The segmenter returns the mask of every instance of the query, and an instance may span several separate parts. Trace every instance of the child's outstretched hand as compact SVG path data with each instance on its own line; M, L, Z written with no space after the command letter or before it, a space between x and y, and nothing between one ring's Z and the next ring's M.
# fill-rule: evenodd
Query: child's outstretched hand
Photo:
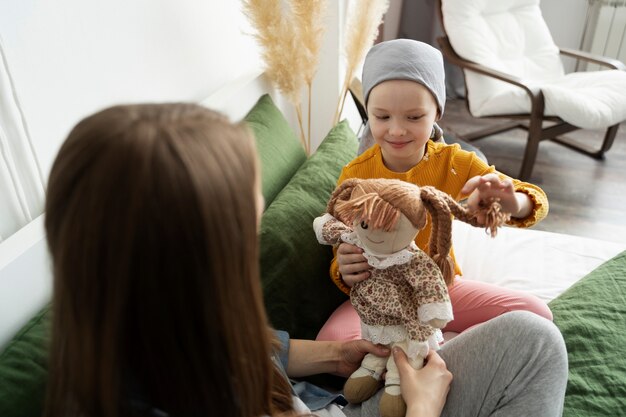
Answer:
M468 208L474 213L478 213L478 221L483 225L485 221L484 214L480 214L480 208L489 204L492 199L497 199L501 207L501 211L509 214L515 217L524 217L519 215L527 202L521 199L529 200L524 193L515 193L513 183L509 178L501 179L496 173L491 173L483 176L476 176L468 180L460 192L469 196L467 202Z

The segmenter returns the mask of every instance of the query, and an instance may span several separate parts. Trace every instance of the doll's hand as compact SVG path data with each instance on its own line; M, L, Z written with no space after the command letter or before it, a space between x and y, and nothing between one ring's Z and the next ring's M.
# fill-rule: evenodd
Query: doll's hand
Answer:
M354 245L344 242L339 245L337 252L337 258L338 268L343 280L349 288L353 286L353 285L370 277L371 273L369 272L370 266L367 262L366 258L362 255L363 251L362 249Z
M390 355L390 350L382 345L377 345L365 340L351 340L353 341L340 342L339 349L339 359L335 373L340 376L348 377L360 367L362 361L366 354L371 353L377 356L386 357Z
M483 176L476 176L467 181L461 191L462 194L470 194L467 202L469 210L474 213L479 213L480 204L488 204L491 198L497 198L502 208L503 212L511 214L515 216L520 212L520 202L515 193L512 181L508 178L502 179L495 173L491 173ZM484 225L484 215L478 214L478 221Z
M408 361L405 353L399 348L393 348L394 360L399 371L401 392L404 399L407 405L406 417L420 416L421 417L439 417L444 407L453 377L447 369L445 362L435 351L431 350L426 358L426 364L419 370L415 370Z

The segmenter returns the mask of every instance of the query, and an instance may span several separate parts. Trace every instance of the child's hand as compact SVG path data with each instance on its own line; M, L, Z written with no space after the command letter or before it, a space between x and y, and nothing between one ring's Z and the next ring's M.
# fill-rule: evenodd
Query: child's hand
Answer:
M337 256L338 268L343 280L349 288L353 286L353 285L370 277L371 273L369 271L370 267L366 259L362 254L363 250L354 245L344 242L339 245L337 252Z
M493 173L482 176L476 176L467 181L461 191L462 194L470 194L467 201L468 207L472 212L477 213L482 204L488 204L491 198L497 198L502 208L503 212L516 216L520 211L520 202L514 190L513 183L510 179L501 179L496 173ZM484 224L484 218L479 213L478 221Z
M439 416L443 410L453 377L443 360L435 351L431 350L426 358L426 363L422 369L416 370L410 365L404 352L399 348L393 348L393 356L399 372L400 378L401 393L407 405L407 411L406 416Z

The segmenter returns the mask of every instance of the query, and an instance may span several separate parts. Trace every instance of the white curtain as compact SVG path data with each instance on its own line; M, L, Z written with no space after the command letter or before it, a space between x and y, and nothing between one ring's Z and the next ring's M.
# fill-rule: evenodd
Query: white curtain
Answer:
M34 219L43 212L44 196L44 180L28 131L26 122L11 75L4 47L0 38L0 242Z

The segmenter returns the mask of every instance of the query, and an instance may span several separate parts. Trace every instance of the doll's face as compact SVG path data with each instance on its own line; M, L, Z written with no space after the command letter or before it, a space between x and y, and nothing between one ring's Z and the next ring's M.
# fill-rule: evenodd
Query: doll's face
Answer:
M377 255L388 255L408 247L418 233L418 229L414 227L405 215L401 214L396 224L391 230L387 231L383 229L375 229L358 219L354 221L353 228L367 252Z

